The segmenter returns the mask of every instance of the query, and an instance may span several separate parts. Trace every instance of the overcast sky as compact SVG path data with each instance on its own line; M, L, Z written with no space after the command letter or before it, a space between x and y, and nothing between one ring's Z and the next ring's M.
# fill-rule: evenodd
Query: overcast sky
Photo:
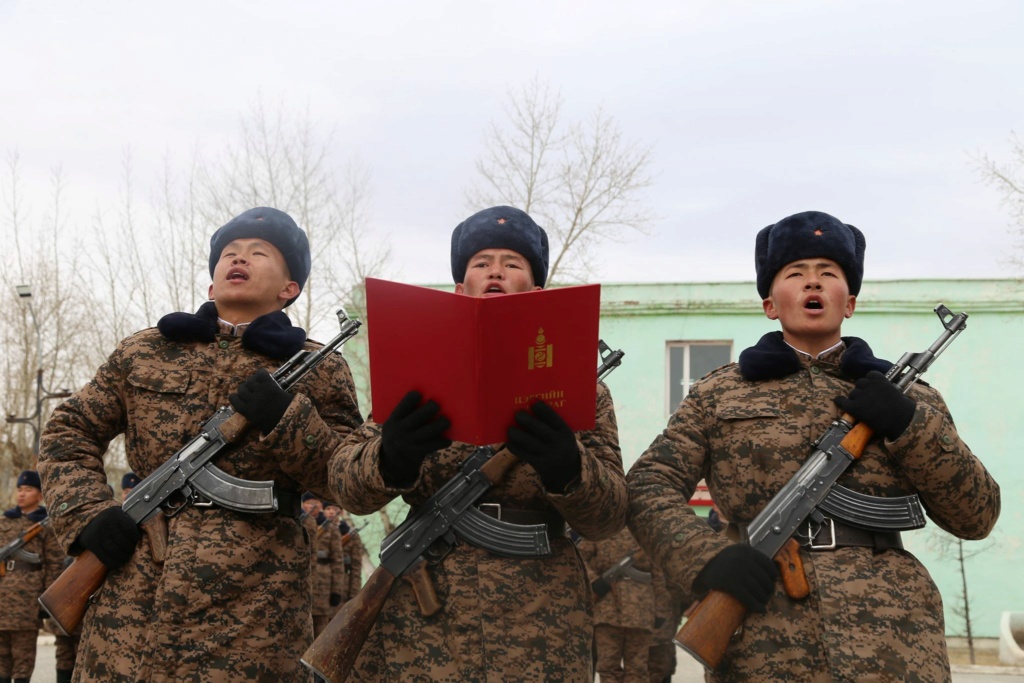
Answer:
M225 145L256 98L309 110L312 121L335 132L340 164L356 154L373 169L373 226L394 243L394 277L412 282L443 282L449 278L448 253L451 228L468 214L464 197L487 125L502 118L508 90L538 76L562 92L567 116L582 116L602 105L630 139L653 148L653 184L645 198L657 218L650 234L602 250L602 277L606 282L752 280L755 231L795 211L823 210L863 229L868 242L866 280L911 277L1007 277L1019 274L1000 261L1015 243L997 193L982 183L970 156L980 152L1008 161L1011 131L1024 132L1024 4L1018 0L898 2L621 2L347 2L181 1L173 3L0 0L0 152L18 151L26 191L46 198L50 169L62 166L76 216L117 204L123 150L131 149L142 191L148 193L168 152L184 163L193 149Z

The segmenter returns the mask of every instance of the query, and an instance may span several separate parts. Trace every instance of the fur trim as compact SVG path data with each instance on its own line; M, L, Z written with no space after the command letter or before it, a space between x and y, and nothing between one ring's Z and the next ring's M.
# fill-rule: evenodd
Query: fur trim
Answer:
M739 366L742 376L749 381L761 381L781 378L799 371L802 365L797 352L784 341L782 332L777 331L763 335L756 345L744 350L739 356ZM841 337L846 347L840 360L840 371L854 380L864 377L873 369L885 373L892 367L893 363L875 357L870 347L864 340L854 337Z

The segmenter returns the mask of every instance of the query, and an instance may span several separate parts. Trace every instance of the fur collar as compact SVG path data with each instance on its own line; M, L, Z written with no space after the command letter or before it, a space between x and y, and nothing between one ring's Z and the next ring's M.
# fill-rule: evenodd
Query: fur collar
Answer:
M256 318L246 328L241 337L242 346L251 351L276 359L287 359L302 349L307 336L303 329L292 325L287 315L279 310ZM157 328L164 337L172 341L185 343L192 342L213 342L219 330L217 309L214 302L208 301L201 306L195 314L180 312L173 313L163 316L157 324Z
M47 512L44 506L41 506L27 515L23 513L20 507L15 506L11 509L4 512L4 517L12 519L17 519L23 516L27 517L31 522L40 522L47 518Z
M752 381L759 381L781 378L799 371L803 365L796 351L783 340L782 332L776 331L764 335L755 346L746 349L740 354L739 363L740 372L745 379ZM864 340L854 337L841 337L846 347L841 357L839 364L841 372L854 380L865 376L869 371L876 370L885 373L892 367L892 363L875 357L869 346Z

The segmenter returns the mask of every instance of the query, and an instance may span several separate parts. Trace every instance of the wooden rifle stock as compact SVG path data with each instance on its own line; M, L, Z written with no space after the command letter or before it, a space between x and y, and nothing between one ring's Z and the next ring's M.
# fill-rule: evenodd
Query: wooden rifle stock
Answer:
M18 539L7 547L6 545L4 549L12 547L18 548L19 546L15 545L17 541L21 541L21 546L33 539L44 529L44 522L36 522L19 535ZM6 576L6 562L0 562L0 577Z
M362 647L383 607L396 577L383 566L379 566L373 573L355 597L345 603L303 655L301 660L303 664L330 683L341 683L346 680L353 667Z
M73 562L44 592L39 598L39 602L50 615L54 622L67 634L72 633L82 621L89 599L102 585L107 573L107 568L91 551L83 551Z
M744 605L730 594L712 589L704 598L695 603L687 612L687 620L674 638L675 643L690 654L709 670L717 670L721 663L730 640L746 618L747 611ZM787 543L773 558L780 567L784 585L789 596L795 599L806 597L809 591L799 558L798 543L791 537ZM842 440L841 445L855 460L860 458L874 432L865 423L857 423ZM857 422L850 414L844 414L841 418L851 424Z

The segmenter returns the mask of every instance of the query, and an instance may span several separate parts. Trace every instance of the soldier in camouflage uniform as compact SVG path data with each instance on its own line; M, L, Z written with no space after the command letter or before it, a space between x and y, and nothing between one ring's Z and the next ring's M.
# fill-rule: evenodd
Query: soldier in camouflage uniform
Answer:
M23 545L16 555L8 558L0 570L0 605L4 606L0 621L0 683L28 683L34 670L38 632L41 625L40 610L37 600L44 590L61 573L63 554L51 529L45 529ZM43 499L39 474L35 471L25 470L17 478L17 505L0 515L0 545L5 545L15 540L30 527L46 519L48 511L41 504Z
M679 586L667 580L662 572L655 576L654 586L656 611L655 626L648 654L648 671L650 683L670 683L677 664L676 655L677 647L674 642L674 638L679 628L683 613L691 601Z
M628 529L623 529L613 537L599 541L582 540L577 546L587 568L595 599L594 615L595 629L596 668L602 683L648 683L648 653L656 620L655 579L650 560L640 548ZM610 582L603 579L602 574L630 555L634 555L631 568L646 575L646 582L622 576ZM657 580L663 581L659 571Z
M499 455L506 447L520 459L499 484L485 494L480 510L509 522L548 524L552 553L545 557L510 559L461 542L428 569L444 608L427 619L419 613L413 592L405 581L397 581L355 665L355 681L592 681L590 586L576 549L564 533L565 521L584 536L595 540L613 534L623 527L627 501L612 400L603 383L598 390L595 429L574 434L552 408L541 402L517 415L506 444L495 445ZM422 402L419 394L411 391L382 425L370 420L350 437L331 462L331 481L340 503L357 514L371 514L400 494L413 507L420 504L458 473L461 464L474 450L474 445L448 442L441 434L450 424L435 401ZM457 293L470 296L501 295L538 289L546 283L547 265L547 235L525 212L509 207L495 207L475 214L457 227L452 236L452 269Z
M45 430L40 467L57 534L72 556L89 549L110 569L86 616L75 681L308 681L298 659L312 640L309 545L298 519L301 491L327 491L327 460L361 420L350 371L340 354L333 354L287 393L267 373L300 350L317 348L302 329L292 326L282 309L298 296L309 273L310 255L305 233L283 212L266 207L247 210L212 235L210 299L196 314L172 313L157 325L122 341L93 379L55 411ZM123 432L129 466L144 478L196 434L204 421L229 401L252 428L214 463L226 473L249 480L273 480L280 511L269 514L245 514L214 506L188 505L166 521L166 556L157 556L160 543L140 542L140 530L114 500L104 472L103 455L111 438Z
M322 631L343 602L343 594L347 589L347 579L341 533L337 526L328 520L324 514L321 502L314 494L306 492L302 498L303 520L311 539L311 560L313 564L312 591L312 609L314 638Z
M739 362L722 367L695 383L661 434L629 472L630 526L640 543L673 580L701 596L712 588L733 595L750 610L740 634L732 639L718 673L706 676L710 681L950 681L941 598L926 569L901 545L897 533L872 533L836 522L834 534L823 524L815 543L835 549L800 550L811 592L804 600L793 600L782 590L774 563L745 544L729 544L802 465L811 452L812 443L842 411L865 423L875 434L862 455L843 475L838 484L876 497L919 493L929 516L938 526L964 539L983 539L999 517L1000 496L997 484L959 436L939 391L920 382L905 396L881 374L892 365L875 357L863 339L839 336L842 322L853 314L863 275L864 238L860 231L818 211L794 215L760 231L756 243L757 284L767 318L781 321L782 331L770 333L740 355ZM714 532L685 505L702 476L731 528L728 537Z
M353 528L345 518L341 507L333 503L328 503L324 508L324 514L331 523L337 526L342 538L343 560L345 577L341 599L341 604L332 610L331 617L339 610L343 604L354 597L362 587L362 566L365 550L357 530Z

